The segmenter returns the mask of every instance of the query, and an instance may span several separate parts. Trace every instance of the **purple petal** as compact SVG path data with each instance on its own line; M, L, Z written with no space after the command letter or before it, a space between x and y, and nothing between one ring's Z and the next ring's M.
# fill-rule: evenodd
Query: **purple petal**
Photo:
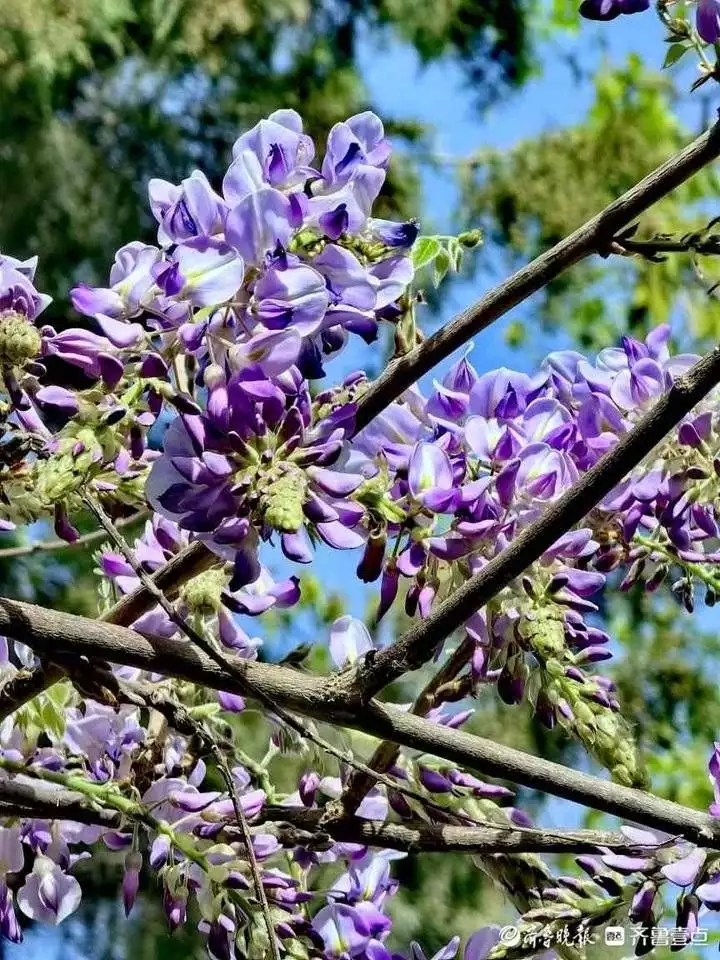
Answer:
M374 648L373 642L367 629L363 622L350 616L342 616L335 621L331 628L329 646L332 659L338 668L342 668L358 659Z

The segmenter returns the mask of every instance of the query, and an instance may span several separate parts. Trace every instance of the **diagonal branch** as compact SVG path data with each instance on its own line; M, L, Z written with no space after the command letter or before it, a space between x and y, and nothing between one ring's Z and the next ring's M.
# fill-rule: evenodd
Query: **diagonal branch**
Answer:
M319 720L364 732L463 765L491 777L503 779L557 796L649 827L663 830L704 846L720 847L720 822L705 813L564 766L458 730L454 730L374 700L364 705L355 705L335 697L328 680L280 666L250 661L234 661L234 675L229 675L213 659L193 646L157 638L149 639L125 628L6 599L0 599L0 633L27 644L40 653L58 652L119 663L180 678L215 689L242 693Z
M590 510L622 481L683 418L701 400L720 382L720 347L702 358L672 385L645 416L569 490L546 508L540 517L517 535L505 549L435 608L429 616L416 624L393 643L340 680L348 696L370 697L407 672L417 669L430 659L442 641L535 561L565 533L581 521Z
M410 353L391 362L381 376L371 385L358 404L356 429L360 430L422 376L454 351L517 305L547 285L580 260L608 248L615 234L645 211L720 155L720 126L715 125L674 157L665 162L608 207L555 246L521 269L464 311Z

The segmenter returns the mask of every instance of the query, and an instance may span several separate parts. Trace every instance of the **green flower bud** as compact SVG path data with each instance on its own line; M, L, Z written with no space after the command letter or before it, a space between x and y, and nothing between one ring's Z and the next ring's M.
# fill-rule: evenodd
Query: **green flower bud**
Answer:
M475 229L470 231L464 232L458 235L457 240L462 246L468 249L473 249L483 242L483 237L481 229Z
M12 310L0 312L0 365L20 365L39 355L41 348L41 337L39 331L24 315Z
M552 658L561 657L565 654L566 649L564 629L562 621L556 612L541 608L534 610L533 619L526 617L520 622L519 631L542 661L547 661Z
M185 583L180 594L182 600L192 612L203 614L216 614L221 605L221 594L226 585L227 578L223 570L213 569L202 573Z
M307 479L304 473L298 469L291 469L268 486L265 496L265 505L264 518L269 525L282 532L296 532L303 524L303 506L305 501L307 489Z

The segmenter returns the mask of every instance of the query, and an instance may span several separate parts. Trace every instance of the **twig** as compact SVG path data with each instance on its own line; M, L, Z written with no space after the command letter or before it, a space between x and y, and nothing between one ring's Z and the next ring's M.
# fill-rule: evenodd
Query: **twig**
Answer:
M596 252L606 250L616 234L646 210L720 155L720 127L716 125L675 156L669 159L600 213L566 238L496 287L409 353L394 360L359 400L355 427L359 431L421 377L460 346L578 262Z
M103 528L83 535L74 541L68 541L60 539L55 539L0 549L0 560L19 558L33 555L42 552L58 552L66 550L90 546L103 540L107 537L107 533ZM128 527L139 522L147 517L148 511L143 509L126 518L122 518L116 522L118 529Z
M213 689L241 693L273 705L272 709L284 708L330 723L351 728L475 769L482 774L523 785L704 845L720 848L720 822L702 812L522 752L487 739L440 725L375 700L363 706L336 700L326 678L317 677L281 666L250 661L236 661L232 675L201 650L162 638L148 639L129 629L12 600L0 599L0 634L20 640L41 653L59 652L128 665L197 683Z
M359 819L335 822L330 829L320 829L322 811L267 805L258 819L257 828L267 829L266 824L275 823L288 826L288 830L277 829L277 834L289 841L310 845L314 842L322 843L324 837L337 841L359 843L414 853L421 852L508 853L516 852L567 853L595 852L601 847L625 853L637 852L640 848L618 833L596 830L559 830L535 828L441 826L421 823L385 824ZM77 792L62 788L54 789L39 782L20 782L15 779L0 780L0 814L3 818L26 817L66 820L116 829L122 824L122 815L115 811L89 805L87 799ZM224 834L228 839L233 835L228 828ZM289 832L294 829L296 837Z
M620 237L614 238L611 248L611 252L632 254L639 255L651 260L657 260L665 254L676 253L694 253L706 256L720 255L720 236L714 235L703 239L695 233L679 239L673 239L669 237L660 237L643 240Z

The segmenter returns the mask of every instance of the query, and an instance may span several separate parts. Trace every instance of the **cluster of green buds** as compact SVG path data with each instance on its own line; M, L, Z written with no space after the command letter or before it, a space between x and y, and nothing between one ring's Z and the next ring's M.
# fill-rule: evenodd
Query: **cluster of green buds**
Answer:
M37 328L25 315L13 310L0 311L0 368L21 367L38 357L41 351L41 335Z
M587 667L611 656L602 641L606 636L599 631L590 632L581 619L567 620L573 614L560 600L565 596L571 605L571 595L565 587L553 590L553 568L535 566L532 575L522 578L523 595L510 594L505 603L512 604L514 626L505 645L505 658L498 684L499 694L509 703L518 702L527 693L540 720L551 727L557 722L581 743L612 775L615 780L629 786L644 787L648 780L630 727L620 713L611 680L587 673ZM567 639L576 634L573 647ZM531 663L537 664L537 670L531 671Z

